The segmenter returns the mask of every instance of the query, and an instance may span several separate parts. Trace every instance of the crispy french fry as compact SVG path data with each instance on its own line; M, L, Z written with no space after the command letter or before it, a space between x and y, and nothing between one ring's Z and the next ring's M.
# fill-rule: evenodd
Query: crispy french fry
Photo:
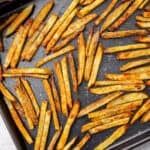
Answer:
M132 124L138 119L146 112L150 109L150 99L146 100L146 101L138 110L133 116L133 117L130 122L130 124Z
M44 125L46 113L46 111L48 103L46 100L43 100L41 104L40 112L40 116L39 121L37 133L35 140L34 146L34 150L40 149L40 147L43 131Z
M68 56L69 69L71 74L72 81L73 87L73 91L76 92L78 91L77 76L76 68L74 60L72 53L69 53Z
M150 0L144 0L140 6L139 5L139 9L143 9L147 4L149 1Z
M80 4L82 5L86 5L90 4L94 2L94 0L80 0Z
M126 103L132 102L138 100L142 100L148 98L148 95L146 93L142 92L131 92L133 93L129 93L119 97L112 101L107 104L107 108L114 107L112 106L120 105Z
M41 9L38 13L34 20L34 21L30 29L28 36L31 37L33 34L38 28L42 22L46 17L52 8L54 4L54 1L52 0L48 2L47 2Z
M86 52L85 45L85 41L84 36L82 31L78 37L78 41L77 39L78 45L78 85L80 85L83 79L85 66Z
M150 15L150 12L146 11L145 10L142 14L143 17L147 18L148 17L149 19Z
M45 150L47 139L49 131L51 116L51 111L49 110L47 110L45 115L45 119L44 124L43 131L41 139L40 148L40 150Z
M141 4L142 4L143 0L135 0L137 1L133 1L133 3L131 5L119 19L113 24L111 26L109 29L109 30L113 31L119 27L131 16L132 16L133 13L138 9Z
M10 101L4 98L6 104L8 108L12 118L20 132L25 139L28 144L32 144L33 142L32 138L29 133L24 126L15 109L11 102L8 102Z
M150 37L146 36L140 36L135 39L137 43L138 42L150 43Z
M150 22L141 22L137 21L136 24L138 27L148 29L150 28Z
M118 0L112 0L108 6L98 18L96 19L95 24L95 25L99 25L111 11L115 6L117 4Z
M148 18L141 16L136 16L136 20L138 21L145 22L149 22L150 21L150 17Z
M60 92L61 102L61 107L62 113L66 116L68 116L67 101L66 93L65 86L65 85L62 72L61 67L59 62L57 62L53 65L55 65L55 71L58 81L59 88Z
M63 148L65 145L68 139L68 137L70 133L71 128L78 114L79 110L80 104L78 100L77 99L74 103L68 118L65 125L60 138L57 145L56 149L58 149L58 150Z
M121 66L120 69L122 71L127 71L125 70L131 69L135 67L137 67L148 64L150 63L150 59L148 58L144 59L136 60L135 61L129 62Z
M88 84L88 88L89 88L93 85L94 85L95 82L97 77L98 71L99 70L102 59L103 53L103 47L100 43L97 49L97 50L93 64L92 68L91 73Z
M145 83L145 85L150 86L150 80L147 80Z
M65 38L73 33L78 30L82 27L90 22L97 17L97 14L93 13L94 14L90 14L80 19L78 19L71 24L69 26L65 32L63 33L62 38Z
M55 58L65 54L74 50L75 50L75 47L71 45L69 45L63 48L57 52L49 55L41 59L36 63L36 67L39 67L43 65L49 61Z
M141 119L141 123L145 123L149 121L150 121L150 111L147 112L143 115Z
M116 98L122 94L122 92L114 92L116 93L109 94L109 95L104 97L104 98L99 99L92 103L88 105L84 108L81 109L78 115L78 117L81 117L91 112L104 105L108 103Z
M148 5L144 8L146 11L150 11L150 5Z
M105 1L103 0L96 0L94 1L90 4L84 7L79 11L77 15L80 17L83 17L88 14L94 9L99 6Z
M148 66L143 66L133 69L131 69L127 71L124 72L126 73L136 73L149 72L150 70L150 65L146 65Z
M14 32L16 31L16 30L23 21L24 23L24 21L31 13L33 9L34 5L33 3L28 6L19 14L17 16L13 21L8 27L6 33L5 31L5 36L9 36L10 35Z
M111 24L121 16L131 3L131 1L125 1L127 2L123 3L119 6L113 11L109 14L102 26L100 30L100 32L102 32L108 28Z
M72 99L71 90L69 78L68 72L67 59L65 56L61 61L61 65L63 78L65 87L66 98L68 107L71 109L72 107Z
M3 43L1 35L0 38L0 51L3 51Z
M52 112L53 120L55 129L58 130L60 128L59 123L58 115L56 109L55 102L54 104L54 99L52 93L52 89L50 83L49 84L48 80L43 80L43 85L49 100L50 105Z
M42 44L45 48L47 44L51 39L55 33L62 24L73 10L76 8L80 1L81 0L73 0L72 2L64 13L56 23L51 30L47 35L42 43Z
M94 150L101 150L105 149L110 145L120 138L120 137L124 135L128 128L128 126L126 125L124 125L120 127L115 130L106 140L95 147Z

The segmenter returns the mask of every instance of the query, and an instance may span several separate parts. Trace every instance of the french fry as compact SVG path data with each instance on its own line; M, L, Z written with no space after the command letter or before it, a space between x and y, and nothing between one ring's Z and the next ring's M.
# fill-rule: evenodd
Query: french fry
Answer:
M60 38L63 33L68 27L71 22L75 16L78 10L79 9L75 8L62 24L58 29L51 39L48 43L46 48L45 53L48 54L55 45Z
M104 97L99 99L92 103L88 105L84 108L81 109L78 115L78 117L81 117L91 112L104 105L108 103L116 98L122 94L122 92L116 92L111 94L110 94Z
M43 100L41 104L40 112L40 116L38 126L37 134L35 140L34 146L34 150L40 149L40 147L43 131L44 125L46 113L46 111L48 103L46 100Z
M57 114L56 107L54 101L54 99L52 93L52 89L50 83L49 84L48 80L43 80L43 85L49 100L50 105L52 112L53 120L55 129L58 130L60 128L59 123L58 115Z
M101 33L105 30L116 20L121 16L131 3L131 1L125 1L127 2L123 3L120 5L113 11L109 14L102 26L100 30Z
M103 47L100 43L97 49L97 50L93 64L93 66L91 72L91 73L88 84L88 88L89 88L93 85L94 85L95 82L97 77L98 71L99 70L103 55Z
M113 23L109 29L111 31L113 31L118 28L131 16L133 16L131 15L135 13L134 12L138 9L141 4L142 4L143 0L136 0L138 1L134 1L130 6L120 18L114 23Z
M150 11L150 5L148 5L144 8L146 11Z
M75 50L75 47L71 45L69 45L63 48L57 52L47 56L41 59L36 63L36 67L39 67L50 61L55 58L65 54L74 50Z
M66 38L68 36L72 34L76 31L80 29L82 27L90 22L97 17L97 14L93 13L94 14L90 14L82 18L78 19L69 25L69 26L65 32L63 33L62 38Z
M33 142L33 140L29 133L24 126L16 111L14 107L10 101L4 98L6 104L8 108L12 118L16 125L18 129L22 135L25 139L28 144L32 144Z
M136 73L149 72L150 70L150 65L146 65L148 66L143 66L133 69L131 69L127 71L124 72L126 73Z
M143 1L141 5L140 4L139 9L143 9L147 4L149 1L150 0L146 0L144 1Z
M45 48L47 44L51 39L55 33L62 24L73 10L76 8L80 1L81 0L73 0L71 4L69 6L64 13L56 23L51 30L47 35L42 43L42 44Z
M80 4L82 5L86 5L90 4L94 2L94 0L80 0Z
M108 6L102 14L96 19L95 24L95 25L99 25L105 18L106 16L107 18L107 16L115 6L117 4L118 0L112 0Z
M4 80L3 79L3 70L1 62L0 63L0 81Z
M74 146L76 147L73 148L73 150L78 150L82 149L85 145L85 143L86 145L89 140L90 140L91 136L89 133L85 133L87 134L83 137L82 138L78 144Z
M146 112L150 109L150 99L146 100L146 101L138 110L133 116L133 117L130 122L130 124L132 124L138 119Z
M72 109L71 110L68 118L65 125L60 138L57 145L56 149L62 149L65 145L68 139L69 134L72 126L78 114L79 110L80 104L78 100L76 100L73 105Z
M3 43L1 35L0 38L0 51L3 51Z
M146 36L140 36L135 39L137 43L138 42L150 43L150 37Z
M148 29L150 28L150 22L141 22L137 21L136 24L138 27Z
M62 72L61 67L59 62L57 62L53 65L55 65L55 71L58 81L59 88L60 92L61 102L61 107L62 113L66 116L68 116L67 101L66 93L65 86L65 85Z
M73 137L64 147L63 150L70 150L72 146L72 144L73 146L77 139L77 136Z
M146 30L142 29L132 29L128 30L123 30L111 32L103 32L101 35L102 38L107 39L122 38L131 36L142 35L147 35L150 33Z
M146 11L145 10L142 14L143 17L148 18L150 17L150 12Z
M124 125L120 127L115 130L106 140L95 147L94 150L101 150L105 149L110 145L120 138L120 137L124 135L128 128L128 126L126 125Z
M149 52L150 49L148 48L146 49L141 49L133 51L127 52L121 52L117 55L117 59L119 60L130 59L136 58L144 56L149 56L150 54L150 50Z
M78 85L80 85L83 79L84 74L85 64L86 54L85 41L84 36L82 31L80 34L81 35L79 35L77 40L78 44Z
M68 56L69 69L71 74L72 81L73 87L73 91L76 92L78 91L77 76L76 68L74 60L72 53L69 53Z
M49 145L47 149L49 150L53 150L54 149L57 142L61 134L62 128L60 126L60 129L55 132L54 135L51 140Z
M145 123L149 121L150 119L150 111L149 111L145 113L142 117L140 122L143 123Z
M49 110L47 110L45 115L45 119L44 124L43 131L41 139L40 148L40 150L45 150L47 139L49 131L51 116L51 111Z
M77 15L80 17L83 17L88 14L94 9L99 6L105 1L103 0L96 0L94 1L90 4L84 7L79 11Z
M47 2L40 10L35 18L31 27L28 34L28 37L31 37L35 31L39 28L40 25L46 17L51 10L54 4L54 1L52 0L48 2Z
M70 109L72 108L72 99L71 90L69 78L68 72L67 59L65 56L61 61L61 65L63 78L65 87L66 98L67 104Z
M8 27L5 33L5 36L9 36L10 35L14 32L16 31L16 30L20 25L21 24L23 23L26 18L30 15L33 9L34 5L33 3L28 6L23 10L22 11L21 13L17 15L17 16L13 21Z
M147 22L149 22L150 21L150 17L148 18L141 16L136 16L136 21Z
M87 82L89 80L92 68L95 55L98 43L99 37L99 31L95 32L92 38L91 43L89 49L88 55L86 61L84 74L84 78Z
M132 102L138 100L142 100L148 98L148 95L146 93L142 92L131 92L133 93L129 93L121 96L112 101L107 104L107 108L114 107L112 106L120 105L126 103Z

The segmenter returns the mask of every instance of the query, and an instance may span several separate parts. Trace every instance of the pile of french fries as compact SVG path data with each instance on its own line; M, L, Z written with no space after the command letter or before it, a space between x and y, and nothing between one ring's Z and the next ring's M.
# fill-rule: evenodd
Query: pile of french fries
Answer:
M8 17L5 21L0 24L0 32L7 38L13 34L15 35L6 53L4 61L0 66L0 91L4 96L4 100L18 129L28 144L34 144L34 150L72 150L81 150L95 134L100 133L111 128L117 127L111 135L105 140L92 149L99 150L104 150L126 133L130 126L140 119L140 123L145 123L150 121L150 99L148 94L143 90L150 85L150 5L149 0L112 0L106 8L100 15L92 11L106 2L103 0L72 0L70 4L61 16L55 13L50 13L55 4L54 0L46 2L34 18L28 18L36 6L32 3L30 4L20 12L17 12ZM110 54L116 54L116 60L132 60L125 63L120 67L120 73L111 73L105 72L105 80L99 80L97 79L104 56ZM80 104L80 100L73 100L73 93L78 93L79 87L85 79L87 83L87 89L89 93L105 96L93 101L86 106L81 108ZM41 79L41 83L48 98L42 100L40 105L32 86L27 77ZM112 47L104 47L102 42L98 39L110 39L130 37L131 36L135 37L135 43L121 45L117 45ZM75 121L86 116L90 120L81 126L81 133L85 133L79 141L77 134L69 141L68 139ZM41 46L45 47L45 51L42 58L37 61L34 67L22 68L18 67L21 61L32 61ZM133 29L120 30L118 29L138 10L142 11L140 15L136 16L135 20L137 28ZM14 94L5 84L4 79L15 78ZM64 56L53 63L54 69L40 67L45 64L59 57ZM51 140L48 141L50 126L53 122L55 132ZM89 30L87 38L85 38L84 31L87 25L94 20L94 24ZM66 124L62 126L59 114L66 116ZM5 47L3 43L3 35L0 38L0 51L4 51ZM36 137L32 137L30 132L37 127L37 132ZM77 48L77 61L74 57L73 53ZM77 45L70 44L75 38L77 41ZM22 121L25 120L26 126Z

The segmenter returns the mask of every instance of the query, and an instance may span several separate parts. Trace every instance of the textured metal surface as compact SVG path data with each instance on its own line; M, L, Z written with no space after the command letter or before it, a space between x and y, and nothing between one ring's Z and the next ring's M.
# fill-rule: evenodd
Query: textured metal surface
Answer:
M106 55L108 56L104 56L101 67L99 71L98 78L96 79L103 79L104 75L104 73L108 72L115 73L119 72L119 66L120 66L127 61L117 61L113 55ZM73 93L73 99L79 99L81 103L81 107L83 107L99 98L100 98L100 96L91 94L87 91L87 83L83 82L81 86L79 88L79 92L76 94ZM118 140L115 144L115 145L121 143L129 138L129 137L134 136L148 129L150 124L150 123L145 124L141 125L138 121L132 126L130 127L125 136L124 136ZM91 150L98 144L107 138L114 130L115 129L111 129L109 130L99 134L93 135L91 139L85 147L84 149L87 150ZM41 80L28 78L31 83L32 86L40 105L42 100L47 99ZM106 47L126 44L135 42L134 41L134 37L130 37L130 38L119 39L105 40L100 39L100 42L102 42L105 48ZM85 124L88 120L86 116L82 118L78 119L77 120L73 126L69 138L70 139L76 135L79 135L79 140L83 135L85 135L80 132L81 125ZM55 6L52 11L51 13L54 12L59 14L59 16L63 13L71 1L72 0L55 0ZM40 47L37 54L36 55L31 62L21 62L18 67L33 67L37 61L41 58L45 56L43 47ZM135 28L135 15L136 15L141 12L139 11L131 17L120 29L131 29ZM8 38L4 38L4 43L5 51L1 54L2 62L4 62L4 59L11 42L13 38L13 36L12 36ZM37 13L43 4L47 2L47 0L37 0L35 4L36 4L36 6L33 14L32 17L34 17ZM15 84L15 80L11 79L6 79L5 83L9 89L15 93L13 88ZM103 5L99 7L95 10L93 11L99 14L106 8L110 1L108 0ZM53 62L60 60L63 56L44 65L43 67L52 68L53 68ZM50 140L54 132L54 128L52 124L51 124L49 136L47 144ZM61 114L60 113L59 117L61 124L64 125L66 118ZM89 23L85 31L85 38L87 38L88 30L91 27L92 23ZM33 137L35 137L37 129L34 129L34 130L30 132ZM32 149L34 145L28 145L26 144L27 149ZM75 59L77 64L77 51L75 51L74 54ZM72 43L73 44L77 47L77 44L75 39ZM120 148L114 148L119 150L124 148L122 147L118 147ZM149 91L149 89L146 90Z

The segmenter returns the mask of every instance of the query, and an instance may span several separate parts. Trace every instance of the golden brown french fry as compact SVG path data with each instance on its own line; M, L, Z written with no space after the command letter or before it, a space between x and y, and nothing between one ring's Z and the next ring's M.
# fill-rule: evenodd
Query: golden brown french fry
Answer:
M150 0L144 0L140 6L139 5L139 9L143 9L147 4L149 1Z
M80 0L73 0L69 6L64 13L56 23L51 30L47 35L44 40L42 44L45 48L47 44L51 39L55 33L62 24L70 14L77 6L79 4Z
M126 73L139 73L146 72L150 72L150 65L146 65L148 66L143 66L133 69L131 69L127 71L124 72Z
M73 91L76 92L78 91L77 76L77 75L75 63L72 53L69 53L68 56L69 69L71 74L72 81L73 87Z
M3 43L1 35L0 38L0 51L3 51Z
M46 100L43 100L41 104L40 112L40 116L38 126L37 134L35 140L34 146L34 150L40 149L41 140L43 132L44 125L46 113L46 111L48 103Z
M84 108L81 109L78 115L78 117L81 117L91 112L104 105L108 103L116 98L122 94L122 92L114 92L116 93L109 94L109 95L99 99L92 103L88 105Z
M33 9L34 5L33 3L28 6L19 14L17 16L13 21L8 27L5 33L5 36L9 36L10 35L14 32L15 32L18 27L19 27L21 23L23 23L26 18L30 15Z
M146 17L150 17L150 12L148 11L144 11L142 14L142 16L146 18Z
M102 14L96 19L95 24L95 25L99 25L111 11L115 6L117 4L118 0L112 0L108 6L103 12L104 13L100 13Z
M141 119L141 123L145 123L149 121L150 121L150 111L147 112L143 115Z
M137 67L148 64L150 63L150 59L148 58L144 59L142 59L129 62L125 64L120 67L120 71L125 71L129 69L131 69L135 67Z
M138 110L133 116L133 117L130 122L130 124L132 124L138 119L146 112L150 109L150 99L146 100L146 101Z
M140 36L135 39L137 43L138 42L150 43L150 37L146 36Z
M106 140L95 147L94 150L101 150L105 149L117 140L122 136L124 135L128 128L128 126L126 125L124 125L120 127L115 130Z
M39 67L50 61L55 58L65 54L74 50L75 50L75 47L71 45L69 45L65 47L60 50L59 51L49 55L45 57L40 59L36 64L36 67Z
M150 5L148 5L144 8L146 11L150 11Z
M51 116L51 111L49 110L47 110L45 115L45 119L44 124L43 131L40 144L40 150L45 150L47 139L49 131Z
M136 24L138 27L148 29L150 28L150 22L141 22L137 21Z
M94 9L99 6L105 1L103 0L96 0L94 1L90 4L82 8L81 9L78 13L77 15L80 17L83 17L88 14Z
M65 85L62 72L61 67L59 62L57 62L53 65L55 65L55 71L58 81L59 88L60 92L61 102L61 107L62 113L66 116L68 116L67 101L66 93L65 86Z
M97 17L97 14L93 13L94 14L90 14L82 18L78 19L69 25L69 26L65 32L63 33L62 38L66 38L68 36L72 34L76 31L80 29L82 27L90 22Z
M70 133L71 128L78 114L80 106L80 104L78 100L77 99L74 103L69 115L65 125L62 133L57 145L56 149L62 149L65 145L68 139L68 137Z
M66 96L67 104L70 109L72 108L72 99L71 90L69 78L68 72L67 59L65 56L63 59L62 57L61 64L62 72L64 83Z
M100 32L102 32L108 28L111 24L121 16L131 3L131 1L125 1L127 2L123 3L120 5L109 14L102 26L100 30Z
M136 20L138 21L145 22L149 22L150 21L150 17L148 18L141 16L136 16Z
M80 0L80 4L82 5L86 5L90 4L94 2L94 0Z
M43 85L49 100L50 105L52 112L53 120L55 129L58 130L60 128L59 123L58 115L56 109L55 102L54 104L54 99L52 93L52 89L50 83L49 84L48 80L43 80Z
M133 15L136 10L138 9L141 4L142 4L143 0L135 0L137 1L133 1L133 2L130 6L120 18L114 23L113 23L109 29L109 30L113 31L121 26L129 17Z
M38 28L42 22L46 17L51 10L54 4L54 1L52 0L48 2L47 2L40 10L35 18L33 23L30 29L28 36L31 37L33 34Z
M94 85L95 82L97 77L98 71L99 70L103 55L103 48L102 44L98 44L100 45L98 46L97 50L93 64L92 68L91 73L88 84L88 88L89 88L93 85Z
M15 109L11 102L4 98L6 104L8 108L12 118L20 132L25 139L28 144L32 144L33 142L32 138L29 133L24 126Z
M147 80L145 83L145 85L150 86L150 80Z
M83 79L85 66L86 52L85 45L85 41L84 36L82 31L80 34L81 35L79 35L77 40L78 44L78 85L80 85Z

